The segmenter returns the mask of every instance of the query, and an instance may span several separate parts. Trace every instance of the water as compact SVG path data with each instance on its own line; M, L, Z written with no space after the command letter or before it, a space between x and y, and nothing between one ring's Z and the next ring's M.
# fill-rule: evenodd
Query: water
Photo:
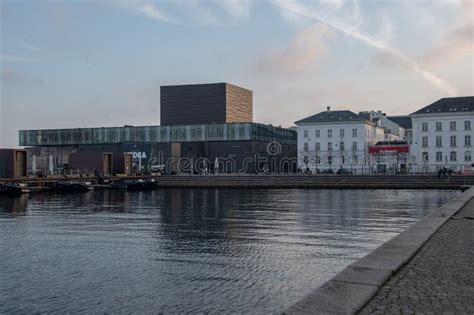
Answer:
M73 195L32 195L14 199L0 197L0 313L66 312L151 313L212 312L265 313L278 312L295 302L352 262L391 238L459 193L454 191L324 190L162 189L150 192L99 191Z

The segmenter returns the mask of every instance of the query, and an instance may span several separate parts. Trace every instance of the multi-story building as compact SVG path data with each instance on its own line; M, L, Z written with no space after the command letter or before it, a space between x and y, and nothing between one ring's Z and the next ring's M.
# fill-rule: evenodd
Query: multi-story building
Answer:
M193 84L183 85L161 86L160 90L161 120L161 125L182 125L238 123L253 122L253 91L227 83L212 83L210 84Z
M298 162L300 168L314 172L319 172L329 170L348 169L355 173L371 173L377 170L377 160L375 156L369 154L368 148L378 142L385 141L397 141L401 140L400 136L389 133L382 124L386 118L381 112L364 112L356 114L348 110L331 111L329 106L326 111L295 122L298 129Z
M403 115L399 116L387 116L387 119L393 122L402 128L404 132L402 137L404 141L411 145L413 141L412 128L412 120L410 116L406 115Z
M413 153L416 159L416 172L435 172L443 167L450 168L457 171L471 170L473 164L474 122L474 96L463 97L443 98L415 112L410 115L413 121Z
M0 149L0 178L18 177L22 177L27 175L27 154L26 150L16 149Z
M226 83L165 86L161 88L161 126L133 126L92 128L20 130L20 146L28 146L29 160L34 159L38 169L47 170L52 159L56 172L97 172L106 174L144 172L150 172L158 165L165 165L168 172L201 172L249 173L266 171L281 172L296 171L296 131L252 122L252 91Z

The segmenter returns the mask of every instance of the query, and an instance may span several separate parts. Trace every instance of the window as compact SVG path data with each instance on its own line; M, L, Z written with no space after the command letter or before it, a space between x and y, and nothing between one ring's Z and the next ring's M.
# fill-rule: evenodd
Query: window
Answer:
M352 145L352 148L354 151L357 150L357 141L354 141Z
M428 130L428 123L427 122L423 122L422 125L422 130L423 132L427 132Z
M467 130L471 130L471 121L465 121L464 124L464 129Z
M438 151L437 153L436 151L436 162L443 162L443 159L442 152Z
M332 142L328 142L328 151L331 151L332 149Z
M466 135L464 141L464 145L467 147L471 146L471 137L470 135Z
M442 136L436 136L436 147L442 147Z
M452 162L456 162L457 160L457 153L455 151L451 151L450 154L450 161Z
M343 151L344 151L345 147L345 143L344 142L340 142L340 150Z
M328 129L328 138L332 138L332 129Z
M456 147L456 136L450 136L450 146L452 147Z
M442 122L436 122L436 131L442 131Z
M306 152L308 151L308 143L306 142L305 141L303 150Z
M340 137L343 138L344 138L344 129L340 129Z
M320 138L320 130L315 130L315 136L316 138Z
M427 136L423 136L422 139L422 147L428 147L428 138Z
M456 131L456 121L451 121L450 124L450 130L452 131Z
M357 137L357 129L355 128L353 129L352 130L352 135L353 137Z
M464 155L464 159L466 162L470 162L471 160L471 153L470 151L466 151Z
M428 152L422 152L422 160L423 162L427 162L429 161Z
M316 151L320 151L321 147L320 149L320 144L321 143L317 142L315 144L315 149Z
M308 138L308 130L304 130L303 132L303 136L304 138Z

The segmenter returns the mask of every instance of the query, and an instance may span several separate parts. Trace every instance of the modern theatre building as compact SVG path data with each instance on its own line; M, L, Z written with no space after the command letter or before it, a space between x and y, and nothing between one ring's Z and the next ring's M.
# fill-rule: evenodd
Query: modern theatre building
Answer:
M161 86L161 126L133 126L89 128L28 130L20 130L19 135L20 146L27 146L30 170L33 158L37 169L49 173L53 168L55 173L88 173L119 174L150 173L159 166L165 166L167 173L203 173L207 172L226 173L248 173L268 171L279 172L296 171L297 140L296 131L253 122L253 108L252 91L226 83Z

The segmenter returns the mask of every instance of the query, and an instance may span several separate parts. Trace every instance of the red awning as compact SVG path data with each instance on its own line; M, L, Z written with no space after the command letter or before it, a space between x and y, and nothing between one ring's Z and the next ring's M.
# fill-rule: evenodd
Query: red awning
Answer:
M376 145L372 146L369 146L368 151L369 149L369 153L373 154L384 153L391 153L389 152L398 153L409 153L409 145Z

